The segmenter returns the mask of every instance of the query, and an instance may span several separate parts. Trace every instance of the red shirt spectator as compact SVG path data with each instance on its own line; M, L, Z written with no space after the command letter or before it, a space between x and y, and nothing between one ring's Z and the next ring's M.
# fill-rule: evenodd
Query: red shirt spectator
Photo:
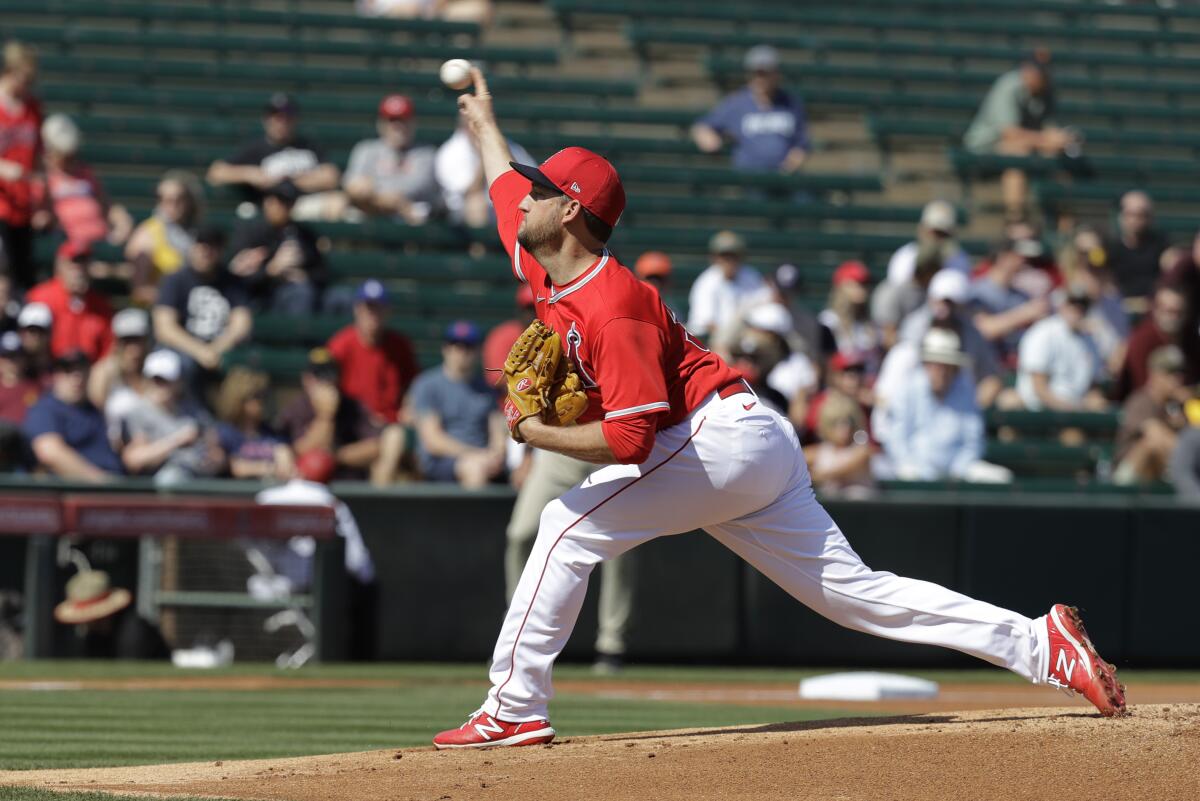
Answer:
M402 335L384 328L388 307L386 293L380 281L368 280L358 291L354 308L354 323L337 332L328 342L327 348L340 367L339 385L342 392L361 403L368 411L389 423L396 423L402 400L418 371L417 363L411 343Z
M498 371L502 370L508 354L517 339L533 320L535 315L533 292L527 284L521 284L516 293L516 303L519 310L518 318L505 321L492 328L482 344L481 360L485 373L485 379L490 383L498 379Z
M35 280L32 258L33 178L41 157L40 128L43 120L40 105L31 93L37 72L36 57L31 49L17 42L8 42L3 49L3 68L0 74L0 241L3 245L9 271L20 288L27 289Z
M48 167L44 184L40 181L35 188L35 194L40 200L43 196L49 201L59 225L69 240L86 243L93 243L104 240L108 234L108 222L106 218L103 189L89 166L77 162L66 168Z
M90 288L87 266L91 256L86 246L68 241L61 246L56 254L55 277L32 288L27 294L26 301L43 303L52 311L53 327L51 333L51 352L56 358L75 350L81 351L93 362L107 354L113 343L111 330L112 308L107 299Z

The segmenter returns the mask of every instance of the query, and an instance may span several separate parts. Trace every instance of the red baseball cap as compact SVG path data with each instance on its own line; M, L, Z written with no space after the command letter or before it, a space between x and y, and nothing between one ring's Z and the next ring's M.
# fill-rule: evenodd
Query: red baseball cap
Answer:
M635 274L640 278L644 279L655 276L668 277L672 271L672 262L668 255L659 251L646 251L636 261L634 267Z
M90 259L91 255L91 249L89 243L82 241L68 239L61 244L57 250L56 255L56 260L64 260L77 261Z
M870 273L867 267L861 261L845 261L833 272L832 281L834 287L849 281L866 284L870 279Z
M583 207L609 226L615 226L624 210L626 202L625 193L617 172L610 162L598 154L580 147L568 147L551 156L537 168L510 162L511 167L532 182L561 193L580 202Z
M838 351L829 359L829 365L832 370L843 371L848 369L861 368L865 367L865 359L859 354L849 354L842 351Z
M392 94L383 98L379 105L378 116L390 120L400 119L406 120L412 117L415 111L413 104L407 96L400 94Z

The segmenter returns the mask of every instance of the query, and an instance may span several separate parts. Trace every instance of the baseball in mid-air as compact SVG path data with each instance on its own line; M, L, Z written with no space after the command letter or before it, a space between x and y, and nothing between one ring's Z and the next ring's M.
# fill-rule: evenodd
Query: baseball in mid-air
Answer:
M471 85L470 62L465 59L457 58L445 61L441 66L439 73L440 78L444 85L453 90L463 90Z

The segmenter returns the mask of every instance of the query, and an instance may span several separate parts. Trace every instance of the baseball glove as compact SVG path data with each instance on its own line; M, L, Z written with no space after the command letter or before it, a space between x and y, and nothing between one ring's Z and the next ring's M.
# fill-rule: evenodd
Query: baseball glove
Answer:
M551 425L565 425L575 421L587 406L587 400L578 375L574 372L569 358L564 358L560 336L538 319L530 324L513 345L505 361L504 372L507 389L504 411L507 423L514 440L523 441L518 428L520 421L536 415Z

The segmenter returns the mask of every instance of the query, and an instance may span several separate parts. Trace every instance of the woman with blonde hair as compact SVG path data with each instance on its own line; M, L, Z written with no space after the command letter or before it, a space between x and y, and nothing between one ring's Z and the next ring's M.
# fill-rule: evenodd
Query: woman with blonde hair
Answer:
M866 426L866 419L858 402L837 391L829 393L821 407L817 429L821 441L805 449L813 485L822 493L841 493L860 496L868 494L875 488L870 466L873 452Z
M187 252L194 242L194 232L204 216L204 191L199 179L191 173L179 170L170 170L164 174L157 187L157 201L152 214L135 229L126 248L126 257L134 266L132 285L132 297L138 304L152 305L157 295L157 286L161 277L175 272L184 265Z
M230 370L221 386L216 402L216 409L219 420L218 436L222 449L228 454L230 471L234 478L260 479L289 479L295 475L295 462L291 448L266 424L265 399L270 382L267 374L236 366Z

